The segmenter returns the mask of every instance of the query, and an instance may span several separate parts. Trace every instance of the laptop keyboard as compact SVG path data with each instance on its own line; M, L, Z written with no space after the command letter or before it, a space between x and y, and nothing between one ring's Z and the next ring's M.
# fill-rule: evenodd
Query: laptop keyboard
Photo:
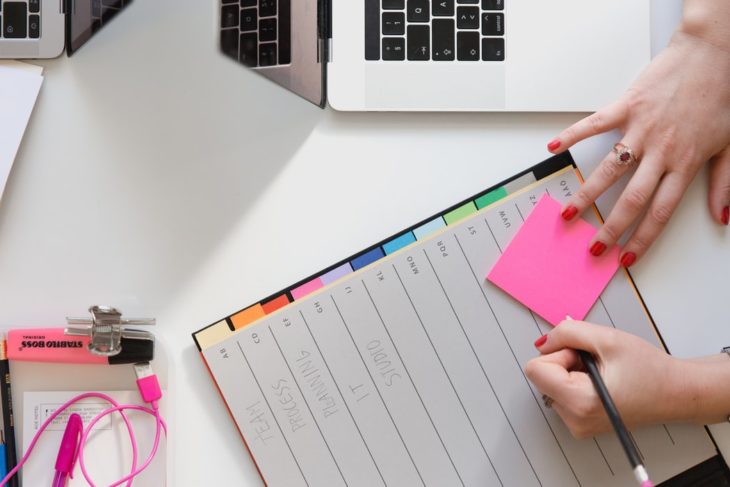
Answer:
M11 39L39 39L41 35L41 0L0 0L0 38ZM90 0L92 27L93 33L113 17L133 0Z
M41 31L40 4L41 0L14 1L6 0L0 0L0 25L2 25L2 29L0 29L0 37L8 39L40 39Z
M250 67L264 67L291 64L291 0L221 0L221 32L220 43L223 53Z
M365 60L370 61L505 61L505 39L504 0L365 0Z

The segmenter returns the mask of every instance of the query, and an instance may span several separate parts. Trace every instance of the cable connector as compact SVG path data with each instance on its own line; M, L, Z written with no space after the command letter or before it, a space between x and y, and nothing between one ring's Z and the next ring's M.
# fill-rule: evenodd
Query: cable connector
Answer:
M162 391L160 387L158 379L153 370L149 362L142 362L134 364L134 368L137 378L136 382L140 393L143 400L151 405L153 409L157 409L159 400L162 396Z

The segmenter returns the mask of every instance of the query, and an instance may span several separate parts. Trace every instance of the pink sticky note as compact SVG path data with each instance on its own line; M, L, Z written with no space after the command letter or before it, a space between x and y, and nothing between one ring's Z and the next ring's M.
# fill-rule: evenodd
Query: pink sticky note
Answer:
M575 319L583 320L618 268L619 249L616 245L599 257L592 256L588 251L588 245L597 230L583 218L567 222L560 217L561 204L546 194L537 204L488 275L488 279L553 325L560 323L568 315Z

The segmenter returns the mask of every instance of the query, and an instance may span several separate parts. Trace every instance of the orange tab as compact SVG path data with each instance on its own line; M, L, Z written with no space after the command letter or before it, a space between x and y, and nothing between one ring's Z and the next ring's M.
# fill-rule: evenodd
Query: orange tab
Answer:
M256 304L232 316L231 320L235 329L238 330L262 317L266 314L264 310L260 304Z

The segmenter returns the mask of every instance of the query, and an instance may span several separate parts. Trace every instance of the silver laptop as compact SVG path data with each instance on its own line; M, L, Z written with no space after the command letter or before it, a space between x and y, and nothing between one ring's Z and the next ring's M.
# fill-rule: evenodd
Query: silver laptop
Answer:
M53 58L59 56L65 49L68 55L72 54L133 0L0 0L0 58Z
M328 103L337 110L414 111L592 111L617 98L650 60L650 0L350 0L220 0L220 45L222 52L319 106Z

